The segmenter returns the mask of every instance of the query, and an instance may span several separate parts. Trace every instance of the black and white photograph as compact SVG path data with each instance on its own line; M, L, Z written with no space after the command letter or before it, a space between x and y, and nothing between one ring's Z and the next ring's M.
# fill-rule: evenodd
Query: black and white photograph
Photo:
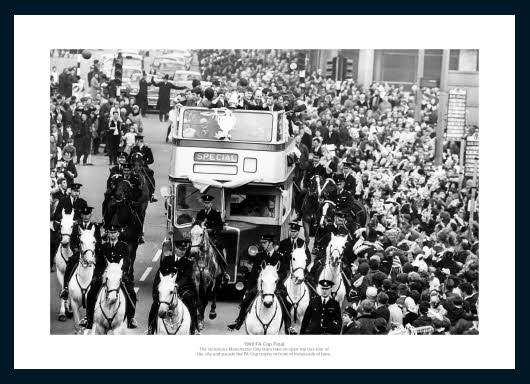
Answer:
M475 335L479 333L479 49L427 49L403 50L167 49L53 49L50 56L50 334L98 334L197 335L205 334L294 335L371 335L404 334Z
M515 235L515 17L506 15L152 15L20 15L15 17L14 84L14 367L35 369L447 369L509 368L515 365ZM95 25L140 26L117 39L109 38L108 30ZM56 25L73 33L53 34ZM397 358L378 358L393 352Z

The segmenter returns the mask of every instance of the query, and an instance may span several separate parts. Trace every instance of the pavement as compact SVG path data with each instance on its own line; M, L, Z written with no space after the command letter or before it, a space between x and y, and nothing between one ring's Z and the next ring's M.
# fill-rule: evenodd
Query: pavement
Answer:
M166 221L163 198L159 194L160 187L168 184L168 174L171 148L171 144L165 144L165 136L167 129L167 123L160 123L157 114L148 114L144 119L144 129L145 141L152 149L154 155L155 163L151 166L155 173L157 202L149 204L144 225L145 243L139 246L134 267L135 273L135 289L137 293L138 300L135 317L139 325L137 329L127 330L126 334L145 334L147 329L147 319L152 300L151 294L154 277L158 270L161 244L166 234ZM107 157L103 156L101 147L99 155L91 157L92 166L77 166L78 174L76 181L82 184L81 197L87 200L89 206L94 207L93 216L93 221L101 222L102 218L101 206L110 169ZM238 315L238 301L225 299L217 302L217 317L214 321L208 319L209 306L206 310L204 334L231 334L226 326ZM74 334L73 320L69 319L65 322L58 321L60 288L55 273L50 273L50 334ZM233 332L241 335L244 331ZM84 316L84 309L80 315Z

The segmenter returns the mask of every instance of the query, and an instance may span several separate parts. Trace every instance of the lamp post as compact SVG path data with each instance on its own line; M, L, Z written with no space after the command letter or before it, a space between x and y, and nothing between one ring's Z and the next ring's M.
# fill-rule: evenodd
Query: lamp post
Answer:
M436 133L435 165L438 166L442 164L443 148L443 143L445 130L447 110L448 94L448 77L450 53L450 50L444 48L442 58L442 62L440 86L438 109L438 115Z

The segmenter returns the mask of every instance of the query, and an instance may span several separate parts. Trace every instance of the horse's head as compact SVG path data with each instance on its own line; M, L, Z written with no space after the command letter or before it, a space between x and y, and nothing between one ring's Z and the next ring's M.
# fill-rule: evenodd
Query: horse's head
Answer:
M108 263L105 273L105 291L106 301L112 304L117 300L119 293L122 277L122 273L123 259L118 263Z
M261 266L262 270L260 274L258 283L263 303L265 307L270 308L274 302L276 287L279 280L278 272L280 265L279 261L275 266L267 265L263 262Z
M171 274L164 277L160 272L160 281L158 286L159 300L160 306L159 304L158 315L161 318L165 318L168 312L174 307L177 302L177 290L178 288L176 284L177 274Z
M70 239L71 237L74 224L74 210L72 209L71 213L67 214L65 210L63 209L62 213L61 226L61 234L62 238L61 242L64 247L65 247L70 243Z
M132 187L131 183L127 180L122 179L118 181L116 185L115 196L118 201L121 201L127 198Z
M199 251L203 252L208 250L209 244L209 239L207 231L204 226L202 222L195 222L192 226L190 230L190 238L191 242L190 255L195 256L199 253Z
M80 241L81 251L80 260L82 263L95 265L95 248L96 244L95 233L95 226L90 229L86 230L80 229Z
M291 263L291 277L295 279L295 284L300 284L304 279L304 271L306 267L307 262L305 250L304 248L297 248L292 252Z
M330 242L326 250L327 262L331 264L331 266L336 267L341 263L342 256L344 252L348 240L348 236L336 236L332 233Z

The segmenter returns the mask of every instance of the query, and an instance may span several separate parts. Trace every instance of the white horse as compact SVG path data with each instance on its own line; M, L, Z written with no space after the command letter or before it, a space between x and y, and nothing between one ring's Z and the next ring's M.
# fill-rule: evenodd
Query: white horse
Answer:
M158 320L156 334L159 335L190 335L191 317L189 311L183 302L178 296L177 291L178 288L176 284L177 275L173 274L166 276L160 275L160 282L158 286L159 298Z
M123 334L125 330L126 298L121 286L123 258L119 263L108 263L104 276L104 283L98 295L95 306L94 317L94 321L92 333L97 335L106 334L111 330L115 335Z
M69 283L69 301L71 309L73 313L75 334L78 334L79 330L79 320L80 318L79 311L81 307L86 308L86 302L88 291L89 292L95 266L95 251L96 241L94 233L95 233L95 226L90 230L84 230L80 229L80 241L81 251L79 263Z
M61 244L58 249L55 256L56 273L60 288L62 290L64 283L64 277L68 260L73 254L73 253L70 247L70 243L74 222L74 209L70 214L66 214L64 208L62 212L62 217L60 225L61 235ZM58 318L59 321L66 321L66 312L70 313L69 303L67 303L67 300L60 299L60 310Z
M301 325L301 321L309 304L310 298L310 292L308 287L304 280L304 272L307 262L306 256L304 248L298 248L294 250L293 249L290 266L290 273L286 280L283 283L286 288L287 294L287 301L291 304L290 315L292 320L291 325L299 335Z
M336 236L331 233L331 239L326 250L326 262L321 271L319 277L319 281L323 279L332 281L334 284L331 290L331 297L338 301L341 308L346 294L346 288L343 279L341 266L342 262L342 257L348 240L348 236ZM318 287L318 293L321 294L320 287Z
M281 308L275 293L277 284L279 279L278 275L279 263L275 266L267 265L263 261L262 266L262 270L258 279L258 293L251 306L245 320L245 327L246 333L252 335L283 334L284 327Z

